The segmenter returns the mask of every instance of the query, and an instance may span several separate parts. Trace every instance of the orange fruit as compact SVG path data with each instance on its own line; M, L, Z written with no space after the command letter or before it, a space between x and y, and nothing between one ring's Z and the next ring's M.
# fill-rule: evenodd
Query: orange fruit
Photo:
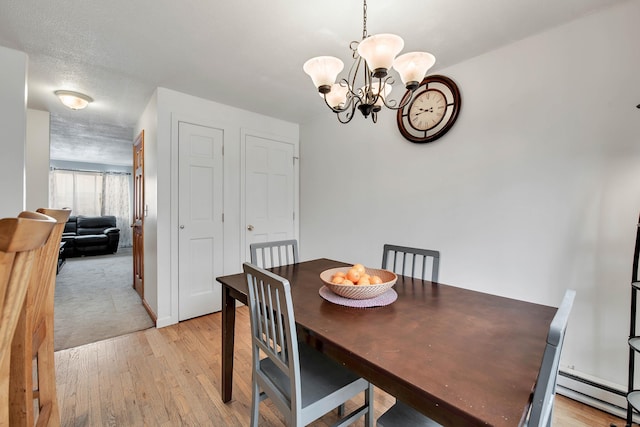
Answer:
M379 284L383 283L380 277L373 275L375 276L371 276L370 279L369 278L371 284Z
M355 264L354 263L353 268L357 270L361 275L365 273L365 267L361 264Z
M344 282L345 278L342 276L334 275L331 280L332 283L337 284L341 284Z
M358 285L369 285L371 284L369 278L362 278L358 281Z
M351 280L347 279L345 279L342 283L342 285L354 285L354 284Z
M339 271L340 272L336 272L333 277L337 276L344 277L346 276L346 273Z
M352 268L347 272L346 277L347 279L354 283L357 283L359 280L361 276L361 273L357 270L354 268Z

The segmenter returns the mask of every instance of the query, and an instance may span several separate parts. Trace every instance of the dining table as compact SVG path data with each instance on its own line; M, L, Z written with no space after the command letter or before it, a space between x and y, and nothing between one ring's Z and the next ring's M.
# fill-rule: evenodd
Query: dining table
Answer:
M382 306L359 308L334 303L322 297L319 293L324 284L319 275L325 270L351 265L344 262L323 258L268 269L289 281L299 339L331 357L381 389L445 426L519 426L526 419L545 347L548 330L557 308L449 285L398 275L393 289L398 296L392 303ZM245 275L241 273L217 277L222 286L222 400L227 403L232 397L233 356L236 302L247 303L248 290Z

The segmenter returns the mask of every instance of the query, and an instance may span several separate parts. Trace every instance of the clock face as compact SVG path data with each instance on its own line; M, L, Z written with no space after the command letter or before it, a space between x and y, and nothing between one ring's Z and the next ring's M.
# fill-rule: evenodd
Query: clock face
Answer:
M407 140L417 143L426 143L434 141L444 135L453 125L457 118L461 104L460 93L456 84L450 78L439 75L432 75L424 78L414 93L406 91L403 101L413 95L413 99L397 112L397 124L401 133Z
M447 103L445 95L439 90L435 89L431 89L421 93L411 104L409 111L409 123L415 130L424 131L433 128L439 124L445 116L447 109Z

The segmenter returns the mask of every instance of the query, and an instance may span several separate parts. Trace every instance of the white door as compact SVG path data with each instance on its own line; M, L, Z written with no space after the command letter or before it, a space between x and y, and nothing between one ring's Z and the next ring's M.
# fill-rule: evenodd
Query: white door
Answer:
M244 177L245 189L244 193L245 225L245 259L250 260L249 247L250 243L290 239L295 238L294 201L295 201L294 144L270 138L253 135L245 134L245 164Z
M214 278L223 274L223 153L224 130L206 127L183 122L179 122L179 206L178 210L179 228L179 309L178 316L180 321L221 310L221 288Z

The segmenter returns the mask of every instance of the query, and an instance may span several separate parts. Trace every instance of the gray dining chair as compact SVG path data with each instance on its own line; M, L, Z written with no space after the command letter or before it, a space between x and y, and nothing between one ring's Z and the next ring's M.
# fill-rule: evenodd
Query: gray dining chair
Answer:
M259 267L267 269L284 265L288 265L299 262L298 247L297 240L293 239L275 241L254 243L250 244L250 263ZM340 405L339 410L339 416L344 416L344 405Z
M537 381L534 389L532 402L523 427L550 427L552 422L553 406L560 359L566 329L576 293L574 290L568 289L565 294L562 301L551 323L547 337L547 341ZM377 427L398 427L405 426L410 427L435 427L440 425L426 416L418 412L401 401L398 401L377 420Z
M438 282L440 256L440 252L435 250L422 249L388 244L385 244L383 248L382 268L392 271L395 273L422 279L426 280L428 272L431 272L431 282Z
M248 297L252 338L252 393L251 426L255 427L258 423L260 401L268 397L283 415L287 426L304 426L337 408L364 391L364 404L340 419L334 426L347 426L364 415L366 426L373 427L373 386L368 382L325 355L303 343L298 342L289 281L249 263L244 263L243 267L248 287ZM260 360L261 353L266 356Z
M267 268L278 267L283 265L287 265L299 262L297 239L291 239L289 240L284 240L268 242L254 243L250 244L250 254L251 264L255 265L261 268Z

